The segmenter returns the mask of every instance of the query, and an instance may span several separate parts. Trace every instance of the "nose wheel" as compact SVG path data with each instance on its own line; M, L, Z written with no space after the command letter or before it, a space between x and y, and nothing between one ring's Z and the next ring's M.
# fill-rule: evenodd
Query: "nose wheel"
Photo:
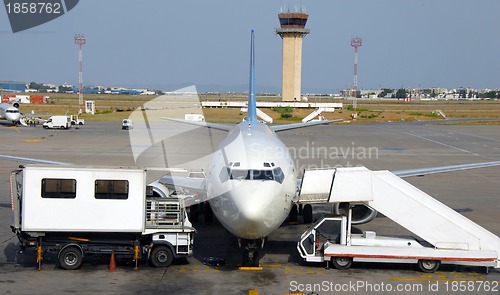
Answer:
M240 242L240 246L243 250L243 254L242 265L244 267L258 267L260 258L259 255L259 249L261 249L264 243L264 239L248 240L242 239Z

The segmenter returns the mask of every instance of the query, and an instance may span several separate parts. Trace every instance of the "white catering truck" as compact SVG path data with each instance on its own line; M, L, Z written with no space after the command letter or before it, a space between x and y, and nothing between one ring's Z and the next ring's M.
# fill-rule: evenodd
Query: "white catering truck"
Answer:
M67 129L71 128L71 117L69 116L51 116L47 121L43 123L43 128L48 129Z
M139 168L105 167L95 168L71 166L30 165L11 172L11 192L13 215L12 231L17 234L22 249L35 246L39 270L45 251L56 252L58 264L64 269L76 269L80 267L85 255L108 255L113 254L133 257L136 264L143 254L147 253L148 260L154 267L168 267L174 258L192 256L192 250L194 229L186 214L182 198L162 198L158 195L168 196L168 192L157 192L161 185L157 184L153 187L147 185L146 174L147 170Z

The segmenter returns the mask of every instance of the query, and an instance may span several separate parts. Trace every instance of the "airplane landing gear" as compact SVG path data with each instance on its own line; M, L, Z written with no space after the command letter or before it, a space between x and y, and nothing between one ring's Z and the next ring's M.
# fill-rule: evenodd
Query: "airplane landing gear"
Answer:
M264 243L264 239L260 239L250 240L242 239L239 241L240 245L240 248L244 249L243 250L243 257L242 266L245 267L258 267L260 258L259 255L259 250L262 249Z

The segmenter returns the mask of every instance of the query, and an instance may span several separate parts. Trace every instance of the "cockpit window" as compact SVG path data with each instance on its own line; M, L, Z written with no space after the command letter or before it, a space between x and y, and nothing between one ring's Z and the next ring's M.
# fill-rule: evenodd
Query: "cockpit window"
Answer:
M19 110L6 110L6 113L19 113Z
M223 167L221 170L220 175L219 173L219 178L221 182L222 183L223 183L229 180L230 169L226 167Z
M230 179L244 180L250 180L251 170L246 170L232 169L234 170L230 170Z
M252 170L236 169L232 169L228 167L223 167L220 172L219 177L220 181L223 183L230 179L235 180L261 180L265 181L269 180L273 180L279 183L283 183L284 179L284 175L282 169L278 167L271 170Z
M251 170L253 180L274 180L272 170Z
M280 167L276 167L278 168L273 169L274 179L275 180L279 183L283 183L284 179L284 174L281 168Z

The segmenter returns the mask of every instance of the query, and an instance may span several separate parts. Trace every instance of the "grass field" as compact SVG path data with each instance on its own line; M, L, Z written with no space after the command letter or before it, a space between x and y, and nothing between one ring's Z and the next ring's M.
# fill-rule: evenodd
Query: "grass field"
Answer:
M325 113L321 114L327 119L343 119L349 123L384 122L439 120L444 119L435 111L440 110L449 118L484 118L499 119L487 121L488 124L500 124L500 101L415 101L409 102L381 100L358 100L357 107L358 118L353 121L351 116L355 112L352 108L352 101L346 100L335 100L328 98L313 98L309 98L309 102L340 102L344 104L344 108L333 113ZM90 115L84 114L80 117L90 121L118 122L129 117L133 110L140 108L146 103L156 98L156 96L108 95L85 95L84 100L94 100L96 107L96 115ZM20 109L25 114L33 114L37 117L45 118L51 115L77 114L79 109L77 94L50 94L47 105L22 105ZM241 122L246 114L235 108L206 108L202 110L207 121L221 123L234 123ZM273 118L275 123L281 124L286 123L296 123L313 111L312 109L294 109L289 118L282 118L278 111L271 109L263 109L264 112ZM246 95L200 95L200 101L246 101ZM280 101L280 97L272 96L258 97L258 101ZM478 124L480 121L471 121L467 124Z

